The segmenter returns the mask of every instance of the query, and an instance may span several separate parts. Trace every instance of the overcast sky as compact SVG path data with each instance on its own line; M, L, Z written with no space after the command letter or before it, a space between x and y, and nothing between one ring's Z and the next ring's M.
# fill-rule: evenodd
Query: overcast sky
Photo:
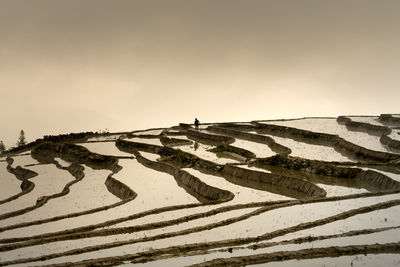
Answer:
M159 0L108 0L0 0L0 138L9 146L15 143L20 129L24 129L29 141L44 134L109 128L111 130L130 130L175 125L181 122L192 122L196 116L202 122L239 121L306 116L336 116L346 114L366 114L399 113L400 47L400 0L370 0L291 0L183 0L179 1Z

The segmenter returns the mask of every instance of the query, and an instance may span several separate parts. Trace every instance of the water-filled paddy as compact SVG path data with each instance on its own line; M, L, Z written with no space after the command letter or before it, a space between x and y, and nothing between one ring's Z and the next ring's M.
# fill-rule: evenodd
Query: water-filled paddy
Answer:
M376 244L396 243L400 241L399 229L387 228L400 226L399 193L372 193L349 181L338 180L334 177L313 177L286 169L285 165L266 170L247 165L251 160L243 158L218 154L208 151L217 146L191 140L191 134L170 137L194 141L193 144L170 146L219 165L206 164L193 157L191 164L183 164L187 158L180 158L184 170L197 179L179 176L177 165L158 165L155 169L147 167L138 161L133 153L123 152L115 146L115 141L122 135L117 134L92 139L80 144L95 153L116 157L115 166L95 169L83 164L85 177L71 186L67 194L51 199L44 205L30 211L8 218L0 219L0 264L16 260L8 263L17 266L54 264L89 260L91 264L101 264L107 256L113 265L131 265L129 254L149 252L159 249L158 258L148 254L143 258L150 261L140 266L185 266L221 258L227 260L232 257L252 257L258 254L276 253L281 251L290 253L305 249L326 249L332 246L357 248ZM54 158L62 169L52 164L39 165L26 151L20 156L14 156L13 168L20 166L38 173L36 177L28 178L36 185L32 191L12 201L0 205L1 214L18 210L34 205L41 196L57 194L70 182L77 179L66 170L71 164L58 156ZM262 187L257 187L257 183L230 178L222 173L227 164L237 164L238 169L291 176L313 183L326 191L326 197L316 198L302 196L300 200L288 197ZM312 119L265 122L318 132L336 134L350 142L376 151L389 152L379 141L379 137L349 130L334 119ZM263 264L263 266L333 266L337 264L374 266L381 263L391 267L398 264L398 255L388 251L377 255L347 254L337 258L323 256L319 258L291 260ZM307 144L287 138L265 135L273 138L275 142L291 149L291 156L309 159L336 162L352 161L329 146ZM21 181L7 171L7 162L0 161L0 177L5 185L0 190L3 200L20 192ZM277 152L267 145L236 138L230 145L251 151L259 158L275 156ZM206 193L211 196L224 190L233 193L233 199L220 203L200 203L194 192L205 193L211 186L219 190ZM142 137L123 138L127 141L163 146L159 138L164 129L132 132ZM386 166L383 171L376 166L362 166L364 170L372 169L400 183L399 175L394 162L383 162ZM173 152L170 156L140 151L141 156L155 164L173 164ZM351 116L352 121L381 125L376 117ZM124 200L117 196L117 191L126 188L137 194L133 199ZM105 183L110 174L117 182L113 190L108 189ZM206 130L207 125L201 125L199 132L216 135ZM173 134L184 134L184 129L168 130ZM99 156L91 155L91 160L102 160ZM242 127L254 125L250 123L239 123ZM7 238L22 238L7 243ZM175 252L168 252L174 245L178 248ZM396 130L389 135L395 140ZM47 260L39 260L39 256L46 256ZM62 231L68 231L68 236L64 236ZM393 190L399 184L393 182ZM315 239L306 240L310 236Z

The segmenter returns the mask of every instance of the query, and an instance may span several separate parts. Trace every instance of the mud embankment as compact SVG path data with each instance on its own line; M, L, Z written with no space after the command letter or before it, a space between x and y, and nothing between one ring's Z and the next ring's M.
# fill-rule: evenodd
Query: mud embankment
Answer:
M51 217L49 218L31 221L17 224L10 225L3 227L0 228L0 233L6 231L17 229L30 226L43 224L46 223L58 221L64 219L78 217L84 215L92 214L98 212L107 210L124 204L134 199L134 198L130 199L124 200L112 204L92 209L79 212L71 213L63 215Z
M389 163L393 161L397 161L400 160L400 155L390 153L382 152L371 150L347 141L342 138L338 137L337 141L334 145L334 149L343 155L347 155L352 158L358 159L362 161L370 162Z
M177 158L184 158L177 155L184 153L189 155L191 154L170 148L132 142L120 140L116 144L117 148L122 151L134 154L138 162L147 167L155 170L167 173L173 176L180 187L184 188L186 192L193 196L202 203L217 202L225 202L234 198L234 194L228 191L213 187L206 184L196 177L183 170L176 164L174 165L163 162L152 161L143 157L138 150L154 153L156 153L163 157L168 157L167 163L168 162L172 161L172 157L175 156L174 162L182 166L185 166L189 163L184 160L177 160Z
M217 123L207 127L207 131L210 128L219 127L225 129L232 129L238 131L242 131L246 132L250 131L254 131L255 127L255 126L250 123L240 124L242 123Z
M326 196L326 191L312 183L302 179L259 171L255 171L237 167L232 165L226 164L222 171L222 175L230 182L240 185L268 191L291 197L297 198L320 197Z
M135 138L150 139L160 139L162 136L161 132L160 134L137 134L131 133L126 135L128 136L126 137L130 138L134 138L137 137Z
M2 200L0 200L0 205L17 199L22 196L29 193L30 192L34 189L35 185L34 183L28 180L29 179L34 177L38 175L39 174L31 170L23 168L19 166L15 168L11 167L15 159L8 157L6 158L7 166L7 171L14 175L17 179L22 181L20 186L21 190L21 192L10 197Z
M117 182L106 181L106 185L110 192L123 200L113 204L112 204L93 209L54 217L50 218L17 224L0 228L0 232L39 224L61 220L67 218L71 218L89 214L105 210L122 205L134 199L137 195L131 189L127 189L125 185L121 185ZM55 159L54 164L59 168L68 171L76 179L66 184L61 192L50 195L42 196L38 198L36 204L26 208L0 215L0 220L23 214L41 207L46 204L49 200L67 195L70 191L70 187L83 179L85 175L83 166L75 162L66 167L61 166ZM21 185L21 187L29 192L34 188L34 184L28 180L24 180Z
M235 139L231 137L222 135L217 135L205 133L198 130L186 129L186 135L188 138L200 143L210 145L216 145L214 146L229 144L235 142Z
M84 173L84 167L81 165L77 163L72 163L67 167L67 171L74 177L79 180L84 178L85 174Z
M10 202L17 199L22 196L29 193L34 189L35 185L34 183L28 180L23 180L25 181L22 181L20 186L21 190L21 192L10 197L2 200L0 200L0 205L6 203Z
M400 141L398 140L393 139L390 137L386 135L382 135L384 136L381 136L380 141L383 145L385 145L390 149L391 149L395 152L400 153Z
M41 207L46 204L49 200L67 195L70 191L70 187L74 184L80 181L84 178L84 172L83 174L84 167L76 163L72 163L68 168L66 168L75 178L75 180L71 181L65 185L62 191L61 192L50 195L40 196L36 201L35 205L30 206L22 209L17 210L0 215L0 220L2 220L13 217L21 215ZM20 186L24 186L24 182L28 182L31 183L30 181L26 180L24 180L22 185ZM33 185L30 184L26 184L29 188Z
M38 175L39 174L31 170L23 168L20 166L15 167L17 168L13 168L12 165L14 163L14 159L10 157L8 157L6 158L7 166L7 171L12 174L14 174L16 178L22 181L27 180L34 177Z
M109 192L118 197L122 200L129 200L127 199L133 200L137 195L133 190L126 185L117 180L110 175L106 178L105 184Z
M337 151L342 154L357 160L372 162L388 163L400 159L400 155L385 152L381 152L368 149L345 140L337 135L313 132L290 127L275 125L254 123L257 127L257 132L264 134L268 134L286 138L290 138L297 141L311 144L322 145L332 147Z
M0 201L0 205L1 204L14 200L25 194L29 193L34 189L35 185L34 183L28 180L29 179L38 175L36 172L26 169L24 169L19 166L15 169L11 166L14 161L12 158L7 158L8 165L7 170L15 175L18 179L22 180L21 186L22 192L5 200ZM70 186L76 182L80 181L84 176L84 167L76 163L72 163L69 167L62 167L55 159L53 163L58 167L56 168L67 170L71 175L77 179L68 185ZM27 208L26 212L39 207L38 203L39 205L43 201L43 197L38 201L37 205ZM9 215L16 214L12 216L18 215L20 211L15 211L18 213L10 213ZM67 188L64 188L63 192L68 192Z
M48 142L40 145L31 150L31 157L42 163L46 164L50 163L54 163L55 159L53 158L58 157L66 161L79 164L84 164L94 169L108 169L115 173L119 171L122 167L118 165L118 157L103 155L91 152L85 147L73 144L65 143L48 143Z
M12 155L33 149L35 147L43 143L49 142L56 143L67 142L71 143L78 142L83 142L87 140L88 138L95 137L113 135L110 133L105 133L85 132L81 132L79 133L75 133L55 135L46 135L42 138L36 140L25 145L12 148L8 150L3 154L8 155Z
M193 144L193 142L189 140L184 139L172 138L165 136L164 136L160 138L161 143L165 146L176 146L189 145Z
M119 171L122 167L118 165L118 157L103 155L91 152L85 147L73 144L64 143L58 144L48 143L44 143L32 149L31 156L42 163L54 163L59 168L68 170L78 181L84 177L83 166L79 164L84 164L94 169L108 169L115 173ZM109 192L123 200L131 200L136 197L136 193L127 186L115 179L110 174L105 182L105 184ZM68 168L62 167L55 159L55 156L72 163Z
M38 235L33 235L25 237L2 239L0 239L0 243L11 243L24 241L41 240L47 238L56 238L61 236L74 234L79 236L79 233L90 232L100 228L111 226L119 223L137 219L152 215L158 214L166 212L175 211L205 206L211 204L197 203L192 203L190 204L186 204L169 206L148 210L141 212L122 217L95 224L88 225L61 231L49 233ZM122 204L126 203L128 201L122 201L110 205L97 208L90 210L77 213L73 213L69 214L41 220L22 223L14 225L10 225L5 227L0 228L0 232L2 232L19 228L33 225L37 225L43 223L51 222L60 219L76 217L80 215L88 214L104 210L115 207ZM226 211L232 210L229 205L226 209ZM245 204L251 207L254 207L249 204ZM158 226L151 229L160 228ZM41 241L36 244L40 244L43 242ZM234 209L239 209L239 207L237 208L231 207Z
M173 149L165 147L160 151L161 161L181 168L192 168L200 171L207 174L220 175L220 171L222 170L223 166L207 160L205 160L194 155L177 149Z
M137 142L121 140L118 140L115 144L118 149L124 152L135 154L134 152L138 150L141 151L155 154L159 154L159 152L164 148L161 146Z
M196 177L183 170L178 167L161 162L157 162L149 160L141 156L137 151L134 153L138 162L147 167L158 171L165 172L173 176L180 187L184 188L186 192L193 196L202 203L224 202L229 201L234 198L234 194L226 190L223 190L206 184Z
M215 267L220 266L241 266L265 263L274 262L279 262L291 260L298 260L346 256L371 254L394 253L398 253L400 249L400 241L399 243L373 244L342 246L336 246L320 248L314 248L291 251L280 251L269 253L258 254L254 255L225 258L221 258L212 260L197 264L189 265L191 267L202 267L211 266Z
M186 152L177 149L149 144L134 142L122 140L118 140L116 143L117 148L121 151L134 154L138 151L140 151L157 154L161 156L161 161L168 165L172 165L176 168L193 168L198 170L202 172L211 174L218 175L223 166L210 161L204 160L196 156ZM165 171L161 169L160 171Z
M288 200L255 202L225 206L204 212L197 213L166 221L159 222L129 227L116 228L94 231L93 230L117 224L126 221L132 220L146 216L170 211L202 206L210 204L188 204L164 207L143 212L93 225L85 226L52 233L17 238L1 239L0 243L16 243L9 245L0 247L0 251L10 250L23 247L64 240L74 239L86 237L91 237L129 233L169 226L230 211L247 208L262 207L262 208L243 215L218 222L170 234L162 235L155 237L151 240L159 239L190 233L207 230L241 221L271 210L297 205L326 202L381 196L400 193L400 190L388 192L362 193L349 195L307 199L305 200ZM374 210L376 208L364 207L355 211L330 217L330 221L322 220L328 223L334 220L347 218L346 214L354 215ZM389 204L378 204L378 208L387 208ZM28 241L24 243L17 243L16 242Z
M74 162L67 167L61 166L55 159L56 156L61 157L57 152L48 148L45 143L45 148L40 145L38 151L32 150L31 154L33 158L44 164L48 164L50 163L54 164L59 168L67 171L76 179L67 183L64 187L62 191L51 195L40 196L34 205L21 209L10 212L0 215L0 220L1 220L21 215L41 207L46 204L49 200L67 195L70 191L70 187L84 178L84 167L78 163ZM22 186L23 190L31 191L35 185L28 180L23 180ZM30 172L23 171L18 173L22 178L26 178L32 175ZM10 168L13 161L13 158L8 158L9 168ZM80 157L79 153L79 149L75 150L75 157ZM71 146L81 147L71 144L66 145ZM70 159L74 156L69 155L68 159Z
M200 158L192 154L175 149L152 145L136 143L122 140L119 140L116 144L118 148L125 152L129 152L138 155L135 150L151 151L161 156L161 162L155 162L144 159L138 158L139 162L150 168L169 173L173 176L176 169L183 168L193 168L205 173L224 177L228 181L242 186L271 192L291 197L298 198L318 197L327 195L325 191L317 186L305 180L296 178L244 169L229 165L219 165L209 161Z
M233 217L212 223L199 226L174 232L165 233L160 235L124 241L122 241L125 245L162 239L209 230L235 223L277 208L299 204L298 202L287 200L286 201L240 204L225 206L207 211L188 215L174 219L152 223L123 227L104 229L93 231L82 231L66 234L65 231L28 237L24 237L4 239L0 240L0 243L8 243L5 245L0 246L0 251L8 251L20 248L61 241L68 240L106 236L131 233L171 226L178 224L212 216L234 210L239 210L243 208L256 207L262 207L258 209L236 217ZM86 252L97 250L101 247L104 249L118 246L122 246L121 242L116 242L120 244L113 243L109 243L102 245L97 245L85 248ZM83 251L77 252L73 252L73 254L85 253Z
M379 119L379 121L386 125L393 126L400 126L400 117L395 117L390 114L381 114L378 119Z
M291 149L275 142L273 138L267 136L250 133L244 132L240 130L256 130L255 126L247 125L240 127L234 124L229 125L223 124L219 126L209 126L206 130L217 133L222 134L236 138L254 142L258 143L265 144L273 151L278 154L291 154Z
M344 124L348 130L352 131L363 132L372 135L378 136L387 135L391 133L392 131L389 127L385 126L375 125L363 122L359 122L351 120L352 119L345 116L339 116L336 121L340 124Z
M164 135L169 136L186 136L186 133L179 131L179 129L177 130L167 130L163 132Z
M268 168L271 167L276 167L320 175L333 177L337 178L339 184L346 186L346 182L340 181L343 179L350 179L354 181L353 186L366 189L373 192L380 191L385 191L397 189L400 189L400 183L381 173L370 170L364 170L357 168L351 168L340 166L338 162L327 162L315 160L310 160L297 157L277 155L272 157L260 159L256 159L251 162L252 165L269 170L277 170ZM320 183L324 183L322 177Z
M260 248L271 247L281 245L306 243L321 240L362 235L380 232L400 228L398 227L388 227L384 228L370 229L351 231L339 234L320 236L308 236L289 240L285 240L278 242L258 243L255 245L244 247L239 247L223 248L215 250L208 249L206 243L190 244L184 247L185 246L175 246L164 248L156 249L129 255L131 263L141 263L178 257L185 255L186 256L202 255L223 252L228 252L232 253L234 251L244 249L251 249L255 250ZM108 258L103 258L102 266L108 266L108 264L116 265L117 262L123 258L119 257L110 257ZM93 260L86 260L85 263L93 262ZM113 259L115 262L111 263ZM127 256L121 256L126 258Z
M197 243L154 250L133 254L129 254L121 256L110 257L91 259L72 263L75 265L89 266L102 264L102 266L117 265L129 260L135 263L150 261L156 260L163 256L171 257L180 256L189 252L199 251L203 253L211 249L236 246L267 240L287 234L327 224L336 221L346 219L350 217L371 212L376 210L389 208L395 206L400 205L400 200L394 200L346 211L332 216L281 229L254 237L249 237L209 242ZM192 228L170 233L164 233L159 235L147 237L92 246L82 248L59 253L44 255L37 257L20 259L7 262L0 262L0 266L23 263L47 260L64 256L73 255L131 244L151 241L212 229L216 227L230 224L242 220L251 215L246 215L233 219L229 219L221 222L213 223L209 225ZM270 205L254 212L259 214L271 210L289 206L302 204L341 200L398 193L398 191L394 191L390 193L366 193L336 197L313 199L302 201L297 200L284 202L274 205ZM56 264L50 266L71 266L71 262ZM16 247L26 247L21 243L15 243Z
M246 161L248 160L256 157L256 155L252 152L248 150L241 148L229 145L220 145L210 150L208 150L208 151L216 153L217 155L220 154L228 153L228 157L231 155L229 154L234 154L238 156L243 159L245 159L242 161Z
M335 139L339 136L335 135L322 133L318 133L310 131L295 128L291 127L276 125L272 124L268 124L253 122L256 126L255 130L261 134L266 134L273 135L285 138L289 138L301 142L318 145L333 146L337 140Z
M393 139L389 136L393 130L386 126L384 126L374 125L366 123L353 121L349 118L347 117L341 116L337 119L338 123L345 124L347 129L351 130L352 131L364 132L371 135L379 136L380 138L380 143L386 146L391 150L398 153L400 152L400 141L398 140Z

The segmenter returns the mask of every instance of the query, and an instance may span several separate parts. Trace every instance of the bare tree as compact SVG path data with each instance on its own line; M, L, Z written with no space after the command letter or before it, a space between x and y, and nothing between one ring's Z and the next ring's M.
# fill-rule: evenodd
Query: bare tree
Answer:
M19 140L18 138L17 145L19 147L25 145L26 145L26 143L25 134L23 130L21 130L20 133Z
M3 141L0 141L0 154L4 153L4 152L6 149L4 144Z

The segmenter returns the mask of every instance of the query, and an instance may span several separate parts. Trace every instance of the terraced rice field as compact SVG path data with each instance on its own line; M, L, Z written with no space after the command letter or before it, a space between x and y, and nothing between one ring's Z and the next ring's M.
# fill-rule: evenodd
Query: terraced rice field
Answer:
M183 124L169 128L110 134L69 141L43 142L15 153L7 153L0 156L0 266L229 266L259 265L270 266L400 266L400 152L396 148L398 140L398 116L382 115L378 116L353 116L334 118L308 118L292 120L260 121L241 123L216 123L195 128L191 125Z

